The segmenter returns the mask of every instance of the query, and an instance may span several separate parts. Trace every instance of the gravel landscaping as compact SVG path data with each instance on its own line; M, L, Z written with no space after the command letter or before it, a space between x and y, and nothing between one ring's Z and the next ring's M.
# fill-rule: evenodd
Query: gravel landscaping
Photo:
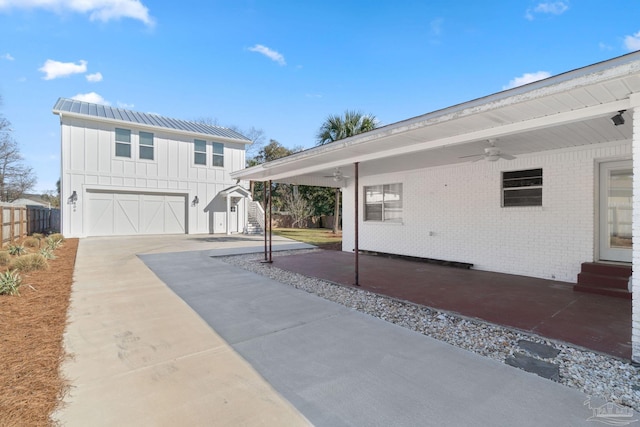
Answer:
M246 255L222 257L225 262L292 286L345 306L481 355L503 362L523 354L558 366L560 383L579 390L590 396L630 407L640 412L640 369L632 364L607 355L597 353L561 342L549 340L535 335L451 313L398 300L366 291L329 282L280 269L270 264L262 264L263 253ZM523 340L544 344L560 351L556 357L546 358L528 352L518 343ZM273 252L274 257L315 251Z

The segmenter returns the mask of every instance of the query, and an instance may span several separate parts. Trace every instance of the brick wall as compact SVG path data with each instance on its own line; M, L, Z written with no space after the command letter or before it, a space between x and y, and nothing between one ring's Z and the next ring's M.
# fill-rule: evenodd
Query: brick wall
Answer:
M633 248L632 298L632 360L640 364L640 272L637 268L640 264L640 247L637 243L640 239L640 193L634 190L640 188L640 161L634 161L634 187L633 210L633 239L634 243ZM632 116L633 126L633 155L635 159L640 159L640 110L636 109L627 113ZM635 96L631 99L635 101L635 105L640 105L640 97Z
M597 227L596 195L597 161L631 158L631 142L627 141L521 156L511 161L477 162L360 178L360 219L363 211L362 186L396 183L403 183L403 224L371 222L360 222L359 249L471 263L477 269L574 282L582 262L594 260ZM543 168L543 207L501 208L501 171ZM354 248L354 187L351 179L343 194L344 212L343 250L350 251Z

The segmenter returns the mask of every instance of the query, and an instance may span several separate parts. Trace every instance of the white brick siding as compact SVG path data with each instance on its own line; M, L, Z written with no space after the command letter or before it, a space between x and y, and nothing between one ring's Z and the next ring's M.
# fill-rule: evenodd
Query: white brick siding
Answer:
M631 159L631 142L627 141L521 156L514 160L491 162L483 161L360 178L360 249L429 258L472 263L475 269L522 275L575 283L582 262L594 260L597 228L596 190L598 161ZM543 207L501 208L501 171L543 168ZM403 224L363 222L363 186L391 183L403 183ZM354 247L354 185L351 179L343 192L344 216L343 250L352 251Z
M640 266L640 245L636 244L640 241L640 190L640 161L634 161L633 167L634 171L634 176L633 217L633 249L632 298L632 360L640 364L640 272L637 267ZM633 155L634 159L640 159L640 112L637 108L627 113L632 116L633 126ZM631 101L635 101L635 105L640 105L640 97L635 94Z

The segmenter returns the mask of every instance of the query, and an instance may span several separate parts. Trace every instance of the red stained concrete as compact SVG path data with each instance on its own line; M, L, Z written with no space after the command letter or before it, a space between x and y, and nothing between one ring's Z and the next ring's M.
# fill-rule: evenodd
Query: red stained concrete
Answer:
M539 279L521 276L463 269L373 255L359 255L359 282L362 289L438 309L445 310L534 333L541 336L563 341L629 360L631 356L631 300L572 291L571 283ZM279 268L352 286L355 280L354 253L324 250L312 253L274 257L274 265Z

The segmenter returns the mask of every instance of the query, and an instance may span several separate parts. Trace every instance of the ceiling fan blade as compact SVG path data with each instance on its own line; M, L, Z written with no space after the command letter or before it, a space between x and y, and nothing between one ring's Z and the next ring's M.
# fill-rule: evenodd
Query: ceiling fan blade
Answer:
M461 156L457 158L463 159L461 158L481 157L485 155L486 154L474 154L472 155Z
M512 160L516 159L516 157L512 155L502 153L501 152L500 157L506 160Z

